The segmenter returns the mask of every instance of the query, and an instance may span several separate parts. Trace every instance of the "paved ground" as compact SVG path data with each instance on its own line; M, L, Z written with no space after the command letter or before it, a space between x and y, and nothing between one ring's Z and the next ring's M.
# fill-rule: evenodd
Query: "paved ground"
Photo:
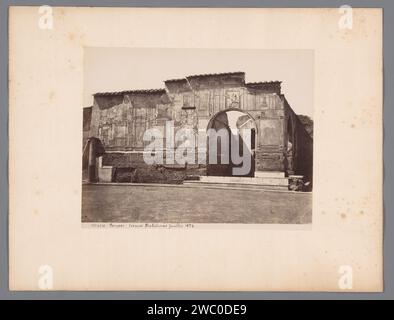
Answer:
M292 224L311 223L312 213L312 193L297 193L261 190L246 190L208 189L195 187L167 186L98 185L83 185L82 194L82 222L145 222L172 223L287 223Z

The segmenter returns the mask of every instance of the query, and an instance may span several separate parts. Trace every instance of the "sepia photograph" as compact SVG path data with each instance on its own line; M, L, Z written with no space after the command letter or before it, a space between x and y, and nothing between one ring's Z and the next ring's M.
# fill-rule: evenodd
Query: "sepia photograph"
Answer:
M248 50L85 48L84 57L83 157L82 174L82 222L185 223L296 224L310 224L312 220L313 159L313 50Z

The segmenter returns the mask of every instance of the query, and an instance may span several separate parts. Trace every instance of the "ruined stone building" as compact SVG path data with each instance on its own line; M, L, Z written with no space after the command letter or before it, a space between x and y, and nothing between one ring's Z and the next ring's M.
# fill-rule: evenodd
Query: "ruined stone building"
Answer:
M229 121L226 115L231 111L237 111L244 115L237 125L247 124L253 131L252 156L253 166L247 176L256 176L265 172L278 172L287 175L301 175L308 180L312 179L312 158L313 143L312 139L282 93L280 81L247 83L243 72L194 75L179 79L166 80L162 89L135 90L115 92L94 93L93 107L84 108L84 144L89 137L100 138L106 153L102 160L104 165L120 169L130 168L134 170L146 166L142 159L144 147L143 135L146 129L157 127L162 128L168 120L173 120L176 128L189 128L193 130L226 127ZM219 165L205 166L200 165L188 166L187 170L194 170L198 167L200 175L232 175L227 169L233 165L230 163L224 168ZM205 152L203 149L196 152Z

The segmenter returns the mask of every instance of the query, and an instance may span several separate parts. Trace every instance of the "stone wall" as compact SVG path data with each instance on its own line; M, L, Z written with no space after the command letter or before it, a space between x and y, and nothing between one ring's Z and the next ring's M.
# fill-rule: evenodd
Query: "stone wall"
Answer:
M86 107L84 108L83 109L83 141L82 146L84 147L90 135L91 118L92 114L92 107Z
M108 151L103 157L102 165L107 166L111 166L115 167L114 178L114 182L143 182L147 183L151 182L156 183L179 183L184 180L187 176L200 175L206 175L206 166L202 165L180 165L176 164L172 165L147 165L143 158L143 152L129 152L125 153L119 152L114 152Z
M290 106L285 98L283 97L285 105L286 120L285 143L291 140L292 144L292 150L287 155L290 159L287 170L289 174L304 175L304 181L308 181L312 182L313 174L313 138L309 135L304 126Z

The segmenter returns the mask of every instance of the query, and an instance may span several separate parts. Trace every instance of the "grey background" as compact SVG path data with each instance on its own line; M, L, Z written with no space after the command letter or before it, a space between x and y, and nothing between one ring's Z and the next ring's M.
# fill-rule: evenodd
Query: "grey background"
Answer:
M0 112L0 254L0 299L149 299L313 299L394 299L394 257L393 253L394 243L394 199L393 195L394 183L393 179L394 169L390 162L394 160L394 111L393 80L394 38L392 33L394 29L394 0L345 1L301 0L274 1L244 0L206 0L202 1L180 0L144 1L96 0L74 1L76 0L16 1L1 0L0 5ZM285 293L263 292L134 292L45 292L41 291L29 292L8 292L8 66L8 5L29 5L76 6L139 7L338 7L345 4L355 7L382 7L384 22L384 147L384 288L384 293Z

